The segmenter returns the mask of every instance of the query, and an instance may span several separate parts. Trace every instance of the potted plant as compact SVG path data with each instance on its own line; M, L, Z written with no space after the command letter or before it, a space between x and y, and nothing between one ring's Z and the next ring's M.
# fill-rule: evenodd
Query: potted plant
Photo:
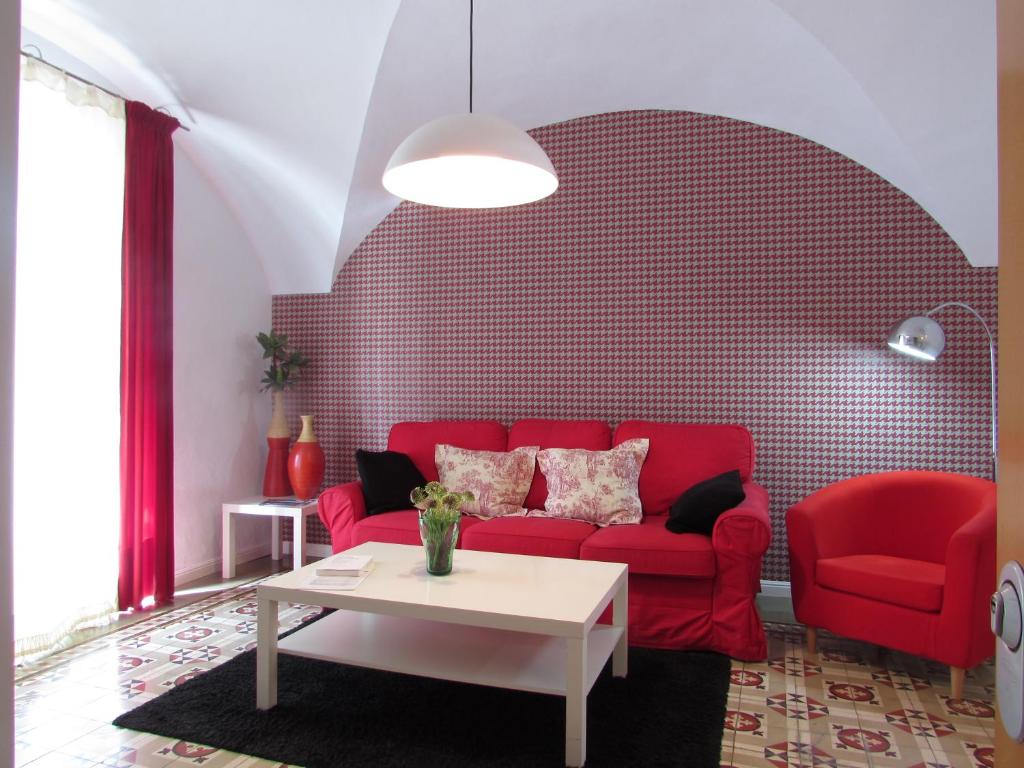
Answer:
M272 331L268 334L261 332L256 337L263 350L263 359L269 360L269 366L264 372L261 390L273 392L273 411L267 438L269 450L263 485L263 495L267 497L291 496L292 488L288 476L288 445L290 437L284 406L283 392L298 381L300 370L311 362L298 351L288 347L288 336Z
M452 571L453 553L455 549L459 532L460 508L463 503L474 500L473 494L469 492L451 492L438 482L429 482L424 486L413 489L410 496L411 501L419 511L419 524L421 539L425 548L427 572L433 575L446 575Z

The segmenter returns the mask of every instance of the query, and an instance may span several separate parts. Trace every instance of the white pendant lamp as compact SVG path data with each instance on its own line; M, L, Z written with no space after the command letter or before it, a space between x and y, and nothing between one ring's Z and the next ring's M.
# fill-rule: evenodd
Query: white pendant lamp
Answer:
M558 181L552 163L538 143L523 130L498 116L473 114L473 42L473 0L470 1L469 113L441 117L422 126L407 137L394 152L382 177L382 183L389 192L404 199L428 205L455 208L489 208L519 205L546 198L558 188Z

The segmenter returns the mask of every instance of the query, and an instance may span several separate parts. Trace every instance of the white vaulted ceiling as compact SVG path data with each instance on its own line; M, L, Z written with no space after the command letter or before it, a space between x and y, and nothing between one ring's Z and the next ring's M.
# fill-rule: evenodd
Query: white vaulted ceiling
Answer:
M996 264L995 3L960 0L716 0L476 0L476 111L497 113L526 129L600 111L661 108L713 113L782 129L821 143L858 161L902 189L933 215L977 267ZM468 0L244 0L152 2L133 0L25 0L23 25L34 34L81 61L126 95L168 109L192 130L175 138L223 197L253 243L273 293L323 292L362 238L398 203L379 183L392 149L411 131L433 117L466 109Z

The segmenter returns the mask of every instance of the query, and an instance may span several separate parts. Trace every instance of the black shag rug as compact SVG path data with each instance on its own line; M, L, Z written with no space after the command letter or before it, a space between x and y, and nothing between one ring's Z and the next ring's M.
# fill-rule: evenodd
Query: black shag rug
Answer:
M279 654L278 706L264 713L255 708L255 651L250 650L115 719L115 725L310 768L459 767L531 768L564 766L564 698L463 684L366 669ZM729 679L730 659L719 654L630 648L628 678L612 678L609 663L588 696L587 767L663 766L718 768Z

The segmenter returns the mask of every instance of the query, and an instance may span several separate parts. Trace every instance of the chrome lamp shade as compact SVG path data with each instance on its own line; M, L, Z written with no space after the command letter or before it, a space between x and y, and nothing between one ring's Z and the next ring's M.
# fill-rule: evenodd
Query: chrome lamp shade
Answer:
M928 316L914 316L906 319L893 328L888 339L888 344L890 348L903 354L919 359L932 362L936 360L943 351L945 346L945 334L940 324Z

